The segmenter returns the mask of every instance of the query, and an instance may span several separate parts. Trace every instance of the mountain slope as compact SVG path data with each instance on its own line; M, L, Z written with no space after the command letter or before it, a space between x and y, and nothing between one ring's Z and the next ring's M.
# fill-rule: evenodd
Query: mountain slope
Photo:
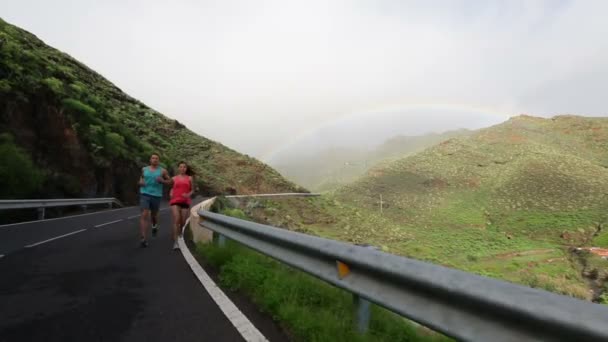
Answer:
M608 119L599 118L595 119L570 116L557 117L551 120L522 116L510 120L503 124L482 130L470 137L451 139L418 154L372 170L361 180L341 190L343 194L357 194L364 204L366 198L376 198L381 192L393 207L403 209L441 207L447 197L464 193L475 194L484 197L486 209L494 209L500 212L579 210L598 207L608 189Z
M608 232L602 228L608 214L608 119L560 116L549 119L519 116L499 125L478 131L469 137L451 139L417 154L371 170L360 180L337 191L336 195L339 200L362 212L364 216L376 216L376 224L369 221L367 227L381 234L391 235L378 222L406 234L410 237L394 242L390 246L400 253L452 266L587 298L599 295L608 280L608 266L592 258L572 253L580 246L608 247ZM601 265L590 271L590 264ZM380 196L382 196L382 211L380 215Z
M68 55L46 45L32 34L0 20L0 158L11 161L11 166L0 167L0 198L84 196L114 196L131 203L135 200L137 188L135 184L141 167L147 163L150 153L157 152L161 154L161 160L171 170L180 159L189 162L199 174L199 186L204 194L272 192L300 190L296 185L284 179L273 169L254 159L236 152L218 143L197 135L178 122L168 118L129 96L103 77Z

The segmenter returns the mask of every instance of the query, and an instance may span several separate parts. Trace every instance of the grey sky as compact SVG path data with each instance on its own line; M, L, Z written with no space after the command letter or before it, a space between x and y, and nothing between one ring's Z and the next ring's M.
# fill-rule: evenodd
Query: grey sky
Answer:
M198 133L246 153L268 160L277 154L303 142L367 144L394 134L412 134L465 127L473 128L499 122L514 114L527 113L546 116L562 113L601 116L607 115L605 91L608 87L608 25L604 15L608 12L608 1L515 0L505 1L403 1L399 0L217 1L38 0L5 0L0 3L0 15L6 20L32 32L49 44L70 54L101 73L125 91L168 116L179 120Z

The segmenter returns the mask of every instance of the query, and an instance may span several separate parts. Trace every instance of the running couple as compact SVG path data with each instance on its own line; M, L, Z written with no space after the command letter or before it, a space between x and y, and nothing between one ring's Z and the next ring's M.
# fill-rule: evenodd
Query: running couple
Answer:
M160 159L159 154L151 154L149 166L142 168L142 173L139 181L140 191L140 204L141 208L140 227L141 238L140 243L140 247L147 247L148 243L146 237L149 224L148 221L152 222L152 235L156 236L158 232L158 214L161 200L163 193L163 184L172 185L170 196L170 203L173 219L173 230L172 235L174 243L173 247L174 251L179 249L177 240L183 226L189 214L189 209L191 202L191 197L194 190L193 172L185 162L178 163L178 174L171 178L166 170L159 165Z

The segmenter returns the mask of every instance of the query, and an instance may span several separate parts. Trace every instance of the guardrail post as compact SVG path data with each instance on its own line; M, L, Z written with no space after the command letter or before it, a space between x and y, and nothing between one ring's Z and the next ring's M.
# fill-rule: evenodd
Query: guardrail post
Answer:
M354 316L357 331L361 334L367 333L369 327L369 323L371 315L371 302L359 296L360 295L353 294L354 306ZM374 246L367 244L357 244L358 246L374 250L378 250L378 248Z
M212 234L212 240L217 246L221 248L225 247L226 241L226 237L220 233L214 232Z
M87 205L81 205L81 207L84 213L85 212L86 214L87 210Z
M38 208L38 218L39 220L43 220L45 217L45 209L43 206L42 208Z
M355 315L355 322L357 331L361 334L367 333L369 327L369 323L371 315L371 303L367 300L359 296L360 295L353 294L354 305Z
M108 208L111 209L112 209L112 202L109 202L108 204Z

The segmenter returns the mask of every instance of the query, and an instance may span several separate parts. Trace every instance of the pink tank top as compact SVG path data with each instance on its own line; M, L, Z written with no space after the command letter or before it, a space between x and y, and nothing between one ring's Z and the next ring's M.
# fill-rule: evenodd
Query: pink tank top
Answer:
M170 204L182 203L191 204L191 197L184 197L183 194L189 193L192 189L191 180L190 182L190 177L186 176L182 177L183 176L175 176L173 179L174 182L172 190L172 196L170 200Z

